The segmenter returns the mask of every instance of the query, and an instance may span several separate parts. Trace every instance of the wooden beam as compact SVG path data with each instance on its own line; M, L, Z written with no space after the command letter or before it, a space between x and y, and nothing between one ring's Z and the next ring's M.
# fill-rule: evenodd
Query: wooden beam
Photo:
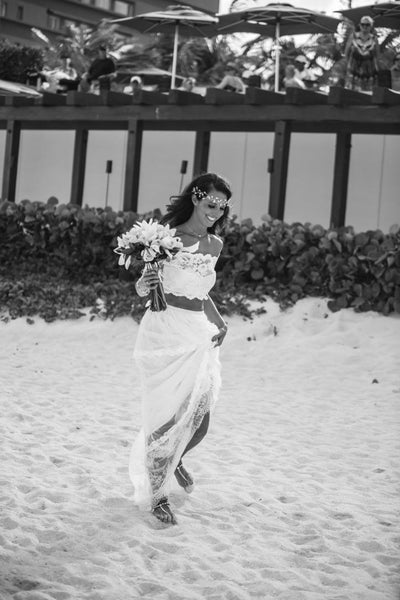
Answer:
M266 105L283 104L285 100L285 94L280 92L276 92L262 89L255 87L247 87L245 95L245 104Z
M206 89L205 102L206 104L219 105L240 105L244 103L245 99L245 95L237 92L233 92L217 88L210 87Z
M372 101L375 104L400 105L400 92L391 89L380 87L373 88Z
M336 135L336 142L333 185L330 222L332 227L340 227L345 225L347 197L351 145L351 132L341 132Z
M287 178L289 156L291 132L291 124L286 121L278 121L275 128L274 151L273 160L270 169L270 186L269 213L272 217L283 220L284 216Z
M194 155L193 166L193 177L208 170L209 151L210 145L210 140L211 136L210 131L203 130L201 131L197 131L196 134Z
M140 89L132 96L132 104L137 105L143 104L152 106L162 104L168 104L168 95L157 91L153 91Z
M175 89L169 90L168 99L168 103L171 104L183 105L204 104L205 100L203 96L198 93L195 93L183 90Z
M125 173L124 202L123 206L125 211L130 211L137 212L138 206L138 198L141 154L143 133L143 122L139 120L133 119L128 122L128 136L126 160Z
M88 130L84 128L78 128L75 132L74 153L73 158L72 177L70 198L70 202L82 206L83 195L85 175L88 134Z
M338 86L332 86L329 90L328 100L328 104L337 105L367 105L371 104L372 97L371 93L358 91L348 89Z
M7 200L11 202L15 202L15 197L18 166L18 159L20 142L21 122L14 120L9 120L7 123L6 139L3 169L2 192L2 200Z
M310 105L316 105L327 104L328 99L328 95L322 92L307 89L288 87L286 91L285 103L289 104Z

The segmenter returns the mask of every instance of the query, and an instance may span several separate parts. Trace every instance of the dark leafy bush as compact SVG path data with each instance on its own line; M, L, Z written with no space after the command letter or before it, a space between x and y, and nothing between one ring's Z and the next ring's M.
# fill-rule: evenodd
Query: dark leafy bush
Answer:
M0 79L21 83L25 84L30 73L40 71L43 67L43 57L42 53L39 49L27 46L23 46L11 43L6 40L0 40Z
M400 312L400 229L394 225L387 235L379 230L356 234L351 226L328 231L319 225L295 223L290 225L266 216L262 224L256 227L249 219L238 223L232 219L226 232L224 248L217 265L217 283L211 295L223 314L237 313L249 318L253 312L249 301L272 297L284 308L307 296L330 297L328 305L333 312L351 306L357 311L373 310L385 314ZM145 303L135 295L133 282L138 275L138 267L133 267L129 272L117 267L117 255L113 252L117 237L141 218L160 217L159 210L141 216L135 213L59 204L55 198L50 198L47 203L24 201L20 203L0 202L0 309L5 317L32 316L37 314L48 320L80 317L84 308L89 308L93 314L109 318L129 314L138 319L143 312Z

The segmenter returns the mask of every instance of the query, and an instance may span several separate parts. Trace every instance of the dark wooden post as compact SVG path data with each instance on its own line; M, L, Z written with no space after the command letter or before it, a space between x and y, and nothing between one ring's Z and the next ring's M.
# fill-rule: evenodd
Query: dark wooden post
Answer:
M195 148L194 152L193 171L193 177L208 170L209 151L210 145L210 131L202 131L196 131Z
M128 137L125 172L124 201L123 210L137 212L138 204L139 179L140 175L140 165L142 144L143 132L143 121L134 119L129 121L128 126Z
M82 206L85 175L86 161L88 137L88 130L83 128L78 128L75 132L75 137L73 161L72 180L71 187L70 202Z
M21 122L14 120L7 121L7 126L5 150L3 170L2 191L2 200L7 200L11 202L15 202L15 197L18 166L18 158L20 142Z
M269 213L272 217L282 220L284 216L286 189L289 155L291 131L291 126L289 122L285 121L277 121L275 128L274 151L273 160L270 166L270 171L271 175L270 184Z
M349 170L351 147L351 133L347 132L338 132L336 135L336 144L335 155L334 172L330 221L331 227L340 227L345 225L348 184Z

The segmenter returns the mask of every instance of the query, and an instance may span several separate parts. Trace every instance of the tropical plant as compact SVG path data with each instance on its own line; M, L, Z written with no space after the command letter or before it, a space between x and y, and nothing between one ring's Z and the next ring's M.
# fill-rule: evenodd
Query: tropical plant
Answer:
M226 37L221 36L211 39L195 38L185 41L182 45L179 52L179 62L182 75L187 76L194 76L199 84L214 85L220 81L225 74L226 66L229 62L235 62L239 68L243 68L244 63L243 58L235 51L230 42Z
M33 29L33 32L43 45L42 50L46 66L51 69L62 67L64 59L69 58L79 75L82 75L88 68L97 50L100 45L105 45L111 52L116 51L122 46L127 43L127 38L118 33L116 25L103 20L94 28L83 25L70 25L66 27L64 33L56 38L55 42L51 42L39 29Z

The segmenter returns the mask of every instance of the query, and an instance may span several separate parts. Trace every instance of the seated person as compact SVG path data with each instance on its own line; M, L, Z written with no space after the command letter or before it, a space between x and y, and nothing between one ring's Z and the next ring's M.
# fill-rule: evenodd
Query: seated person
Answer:
M391 88L396 91L400 92L400 54L397 54L394 60L393 64L390 69L391 79Z
M241 93L245 93L246 87L241 79L238 75L238 69L234 63L228 63L226 69L226 73L222 80L215 88Z
M298 55L294 60L295 74L296 79L303 81L303 82L307 88L313 88L315 81L315 76L313 72L307 67L308 63L306 57L302 55Z
M184 91L193 92L194 88L196 84L196 81L194 77L189 77L185 79L184 79L178 89Z
M134 95L138 91L143 88L143 84L142 80L140 76L132 76L130 80L129 85L124 87L123 92L123 93L127 94L131 94Z
M285 89L292 87L304 89L306 87L302 80L296 77L296 73L294 65L288 64L285 68L285 75L283 81Z

